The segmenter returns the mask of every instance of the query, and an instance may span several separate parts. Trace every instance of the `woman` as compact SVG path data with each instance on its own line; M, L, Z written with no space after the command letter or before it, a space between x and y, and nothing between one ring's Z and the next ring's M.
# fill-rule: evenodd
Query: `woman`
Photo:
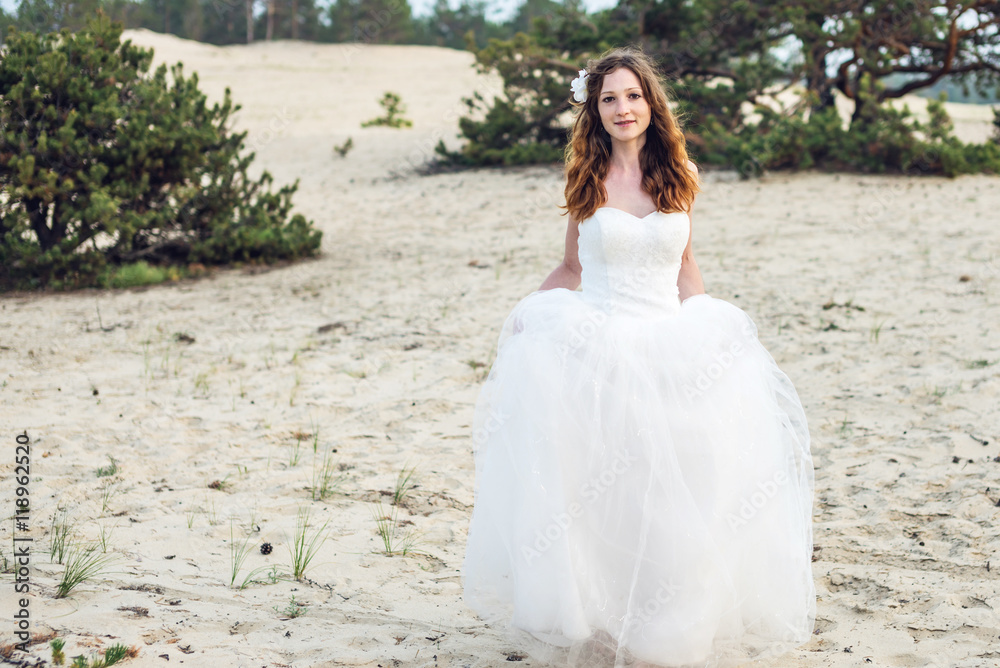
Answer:
M567 151L566 207L569 216L564 259L536 291L520 301L504 323L495 361L477 402L473 428L477 488L463 568L465 600L482 618L507 630L532 656L559 665L719 666L785 651L810 639L815 615L815 590L811 573L813 472L805 414L793 385L758 341L754 322L738 307L706 294L691 245L692 207L698 188L697 169L687 158L683 136L652 62L641 51L615 48L589 64L572 86L579 111Z

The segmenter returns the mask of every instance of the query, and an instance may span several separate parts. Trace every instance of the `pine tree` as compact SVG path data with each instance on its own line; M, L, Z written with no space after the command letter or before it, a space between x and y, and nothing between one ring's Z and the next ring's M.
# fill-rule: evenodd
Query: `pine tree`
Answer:
M65 29L44 35L12 30L0 62L0 188L4 197L0 207L0 279L10 283L78 285L97 283L109 266L138 261L217 264L251 260L271 261L308 255L318 248L321 236L300 214L285 223L297 183L270 194L271 175L265 171L256 183L245 174L255 154L239 156L246 133L230 133L226 126L230 114L241 107L232 104L227 87L223 103L208 107L195 74L185 79L181 62L171 68L173 86L167 85L165 64L147 78L153 52L119 40L123 26L100 13L78 34Z

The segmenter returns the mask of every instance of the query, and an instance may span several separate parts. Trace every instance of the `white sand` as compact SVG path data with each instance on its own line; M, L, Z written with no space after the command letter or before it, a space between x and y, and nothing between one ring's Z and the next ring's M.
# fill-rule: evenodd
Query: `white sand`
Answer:
M441 137L454 148L462 95L499 89L473 72L469 53L420 46L327 46L287 42L216 48L142 30L125 35L156 50L155 63L183 61L215 102L227 84L242 107L235 120L278 185L301 179L295 207L324 231L322 258L268 271L222 270L205 279L143 289L7 296L0 300L0 412L6 456L0 463L7 514L13 511L14 435L25 429L31 438L32 632L65 637L68 658L122 641L139 649L135 666L501 666L514 648L475 618L461 600L460 571L474 482L470 424L478 389L492 361L499 327L512 305L538 286L563 255L562 180L559 168L487 169L419 178L413 172ZM707 172L694 215L695 248L709 293L738 305L756 319L762 340L797 386L809 416L816 467L815 574L819 593L817 632L811 643L763 666L995 666L1000 660L1000 536L1000 377L1000 232L1000 177L912 178L805 173L738 182L728 172ZM254 516L251 550L240 576L267 565L288 566L297 508L304 506L331 531L302 580L230 589L230 518L239 538ZM67 600L53 597L64 567L49 562L49 520L58 506L68 509L82 537L95 540L105 526L118 571L80 585ZM382 555L372 507L412 464L416 485L400 512L425 555ZM340 493L311 502L315 433L321 456L329 447L344 476ZM413 129L359 128L382 111L376 102L387 89L402 94ZM102 482L95 473L110 454L120 462L119 487L102 511ZM1 643L14 641L12 575L3 575ZM968 107L966 115L985 137L990 110ZM292 620L281 613L293 596L310 609ZM0 529L4 555L10 559L10 521ZM350 136L355 146L344 159L332 152ZM48 648L39 642L30 656L49 658ZM302 441L299 462L291 465L297 435ZM255 549L265 540L275 547L267 557Z

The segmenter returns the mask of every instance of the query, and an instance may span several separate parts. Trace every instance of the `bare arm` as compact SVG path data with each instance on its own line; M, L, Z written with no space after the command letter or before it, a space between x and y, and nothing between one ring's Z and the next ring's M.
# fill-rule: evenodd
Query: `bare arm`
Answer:
M682 302L689 297L705 293L703 281L692 251L693 227L693 202L691 207L688 211L690 230L686 249L682 252L681 267L678 275L677 284L679 292L679 298ZM689 161L688 166L697 173L697 167Z
M566 236L564 259L549 275L540 286L538 290L547 290L555 288L566 288L573 291L580 285L582 269L578 255L578 248L579 224L570 212Z

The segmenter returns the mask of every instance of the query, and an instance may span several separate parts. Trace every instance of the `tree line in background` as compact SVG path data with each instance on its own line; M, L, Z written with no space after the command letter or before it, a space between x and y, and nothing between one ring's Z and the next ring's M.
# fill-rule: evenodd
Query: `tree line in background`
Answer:
M143 28L216 45L224 45L276 39L297 39L327 43L364 42L383 44L420 44L465 49L469 33L478 46L485 46L489 38L509 38L518 31L528 29L533 18L550 12L559 4L550 0L527 0L509 21L498 23L486 19L490 4L483 0L462 0L456 9L451 9L447 0L437 0L428 16L414 18L408 0L327 0L321 4L314 0L22 0L11 14L0 12L0 38L5 38L8 26L12 25L23 31L47 31L67 27L76 32L100 8L111 18L122 23L125 29Z
M469 141L458 151L450 151L440 142L436 150L444 161L466 165L509 164L561 160L566 145L565 114L570 108L567 83L588 58L616 45L637 44L658 60L685 124L689 152L701 163L734 167L747 176L771 169L819 167L824 169L956 175L971 172L1000 173L1000 111L994 109L994 136L983 144L965 143L956 138L942 98L928 100L928 119L921 122L909 111L889 102L946 82L995 100L1000 88L1000 3L913 0L846 3L834 0L759 2L744 0L620 0L616 7L590 14L569 2L509 39L491 39L485 48L473 48L480 72L497 71L504 79L504 97L487 100L477 93L465 100L471 115L460 119L461 134ZM774 103L774 95L795 88L794 103L784 108ZM853 110L844 124L835 105L839 93Z
M1000 77L1000 3L983 1L883 0L846 3L841 0L620 0L614 8L590 13L576 0L525 0L508 22L490 22L486 0L462 0L455 10L444 0L438 0L427 17L414 17L407 0L289 0L22 0L13 16L0 15L0 33L12 26L43 32L65 26L75 30L99 7L126 27L144 27L218 45L288 38L317 41L436 45L473 51L479 70L499 72L504 79L504 99L485 100L477 94L465 100L473 116L461 119L461 136L468 140L459 152L438 145L438 162L469 165L559 161L567 140L568 83L587 58L612 46L639 44L659 61L687 123L689 150L701 163L734 166L746 175L777 168L821 167L867 171L918 171L925 173L1000 172L997 143L966 144L956 139L942 103L931 99L926 123L886 103L910 93L943 91L981 100L997 100ZM789 109L775 109L770 96L794 86L805 90L800 102ZM850 100L854 112L845 128L835 111L835 91Z

